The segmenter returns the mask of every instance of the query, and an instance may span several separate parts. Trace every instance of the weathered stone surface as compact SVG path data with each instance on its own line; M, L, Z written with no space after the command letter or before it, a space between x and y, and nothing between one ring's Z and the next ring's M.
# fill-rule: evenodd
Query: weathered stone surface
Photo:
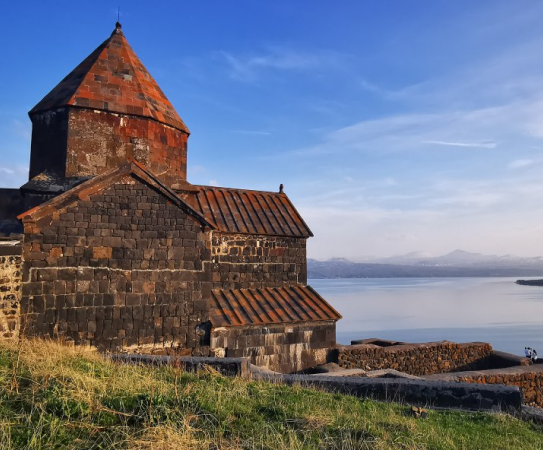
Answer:
M252 364L274 371L284 373L290 373L295 372L326 363L329 349L335 346L335 322L330 322L237 327L221 328L214 328L211 333L211 349L224 349L224 355L228 357L248 357Z
M0 336L6 338L17 337L20 329L20 313L21 291L22 263L21 255L22 249L21 244L5 243L0 243Z
M204 369L208 366L226 376L237 376L247 378L251 376L251 365L248 358L236 358L228 357L228 358L185 356L170 356L148 355L122 354L115 354L110 356L113 360L131 364L145 364L157 366L170 365L175 367L179 367L187 371L195 371Z
M523 406L521 410L520 417L524 420L528 421L532 421L539 424L543 424L543 408L537 407Z
M189 131L167 98L130 47L119 27L108 38L65 78L29 112L33 124L30 175L31 179L48 169L64 177L77 177L100 174L131 158L143 163L161 179L170 185L186 179L186 144Z
M445 374L433 375L425 378L433 380L448 381L454 381L483 384L500 384L517 386L521 389L525 403L528 405L543 407L543 364L537 364L533 365L526 365L506 368L449 373Z
M405 402L414 405L465 409L480 411L494 411L519 412L522 404L522 394L517 386L487 386L462 383L405 379L401 378L392 379L353 377L342 378L310 375L271 375L255 373L253 377L320 389L331 392L337 392L364 398L371 398L384 401Z
M419 377L412 375L407 374L393 369L382 369L366 372L366 377L371 378L399 378L416 379L420 379Z
M281 287L281 286L307 283L306 238L293 238L258 235L253 236L224 234L216 233L213 237L212 243L213 277L213 288L233 289L248 288Z
M210 290L209 234L203 231L200 223L146 184L128 175L105 190L93 193L67 206L42 223L25 222L24 268L22 313L26 321L25 326L29 334L54 337L61 336L73 339L76 343L96 345L99 349L142 348L151 347L193 349L208 346L203 337L196 335L196 327L208 320L207 302L202 303L203 293ZM180 254L168 253L171 248L184 249ZM190 252L194 259L182 257Z
M98 111L74 108L70 110L68 119L67 150L65 176L69 177L73 176L96 175L105 172L129 159L134 159L144 165L170 186L186 179L186 170L187 134L167 125L140 117L116 115Z
M488 343L473 343L461 344L444 341L435 343L394 345L385 347L369 344L365 344L346 346L340 346L331 352L330 359L345 368L360 368L368 371L384 369L391 369L417 376L430 374L473 369L486 366L491 358L492 348Z
M366 377L367 372L361 369L340 369L342 370L326 372L318 373L313 373L312 376L321 377L325 376L328 377Z
M18 234L22 233L22 225L16 217L25 210L25 200L19 189L4 188L0 188L0 236L9 236L12 234Z

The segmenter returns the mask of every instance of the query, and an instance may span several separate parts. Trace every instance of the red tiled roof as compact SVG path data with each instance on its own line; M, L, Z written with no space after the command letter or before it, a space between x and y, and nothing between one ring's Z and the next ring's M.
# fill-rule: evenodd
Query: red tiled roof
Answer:
M207 186L192 186L198 189L197 193L188 196L187 200L197 210L220 231L228 233L255 234L295 237L308 237L313 236L311 231L289 199L283 192L267 192Z
M69 74L29 112L31 114L68 105L83 107L151 118L188 133L188 129L160 88L136 55L125 38L118 23L116 28L108 39L95 50Z
M273 324L339 320L342 316L332 307L315 291L309 286L292 286L288 287L255 289L238 289L234 290L220 289L212 290L210 310L210 319L213 327L224 327Z

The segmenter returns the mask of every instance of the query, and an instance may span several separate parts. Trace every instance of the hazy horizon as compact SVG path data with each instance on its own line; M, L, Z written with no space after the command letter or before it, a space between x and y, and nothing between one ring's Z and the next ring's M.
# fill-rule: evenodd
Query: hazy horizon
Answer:
M541 254L520 255L514 254L487 253L472 252L468 250L455 248L455 249L442 253L433 253L415 250L404 253L397 253L385 255L358 255L350 258L340 255L329 256L324 259L315 258L311 255L308 255L308 258L322 261L326 261L332 259L346 259L355 262L364 262L370 260L384 259L402 257L413 254L420 254L420 257L435 258L445 256L458 251L488 256L501 257L508 257L506 256L525 258L539 258L543 257Z
M61 0L53 3L34 1L5 3L0 21L6 67L0 74L0 176L0 187L18 187L26 181L30 149L31 124L26 113L112 32L120 5L123 30L129 42L192 132L188 144L188 176L191 183L276 191L281 184L316 236L308 241L308 257L321 260L342 257L354 260L368 254L385 257L422 250L441 256L457 249L486 254L537 256L543 246L543 73L541 22L543 3L533 0L471 0L420 2L402 0L329 3L325 0L258 2L243 0L184 3L166 1L156 4L120 0L113 5L105 0L84 3Z

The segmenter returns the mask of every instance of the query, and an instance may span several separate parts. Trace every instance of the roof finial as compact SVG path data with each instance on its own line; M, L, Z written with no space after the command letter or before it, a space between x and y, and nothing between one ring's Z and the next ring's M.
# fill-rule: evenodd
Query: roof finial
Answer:
M121 30L122 26L120 22L120 5L118 8L118 16L117 21L115 25L115 29L113 33L116 34L122 34L122 32Z
M116 22L115 28L112 33L112 35L116 35L115 34L119 35L123 35L123 33L121 29L122 27L120 23L121 22Z
M280 184L279 189L279 193L283 193L284 191L284 185L282 184Z

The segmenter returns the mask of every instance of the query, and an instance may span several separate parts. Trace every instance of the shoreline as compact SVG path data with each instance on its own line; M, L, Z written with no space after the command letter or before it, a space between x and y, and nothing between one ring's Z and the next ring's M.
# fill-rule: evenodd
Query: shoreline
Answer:
M518 280L517 279L516 284L520 285L533 286L539 286L543 287L543 279L538 279L536 280Z

